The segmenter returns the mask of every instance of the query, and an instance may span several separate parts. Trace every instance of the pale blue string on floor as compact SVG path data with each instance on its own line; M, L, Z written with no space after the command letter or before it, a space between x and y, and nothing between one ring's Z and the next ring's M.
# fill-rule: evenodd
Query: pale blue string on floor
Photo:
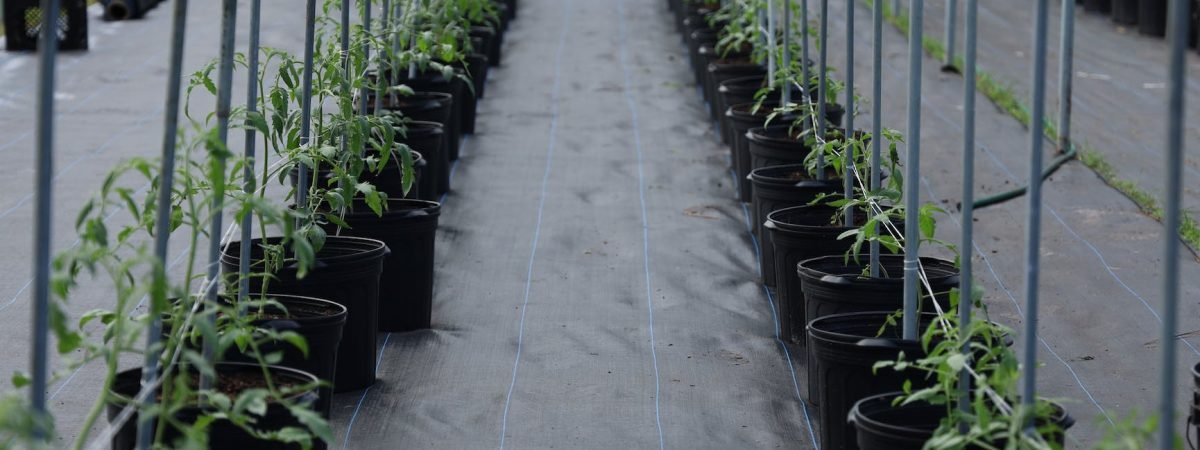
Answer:
M632 80L628 58L628 33L625 16L625 0L619 0L617 7L620 41L620 59L624 74L623 92L631 118L633 135L637 159L638 183L641 214L643 245L644 278L648 316L649 343L654 371L655 393L655 419L658 435L658 445L660 450L665 449L665 439L663 431L661 415L661 384L659 367L657 357L654 324L654 315L649 252L649 233L648 216L646 208L646 195L644 169L644 154L642 146L637 105L632 92Z

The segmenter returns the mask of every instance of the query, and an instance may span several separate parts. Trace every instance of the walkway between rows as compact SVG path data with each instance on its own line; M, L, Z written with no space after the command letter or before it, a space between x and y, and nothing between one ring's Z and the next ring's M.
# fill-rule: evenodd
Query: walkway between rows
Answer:
M334 407L339 438L350 448L542 448L812 448L812 431L796 392L802 366L789 362L775 336L772 306L757 283L757 265L742 206L733 202L725 158L694 90L663 1L525 0L509 33L502 67L494 72L480 111L479 132L466 143L440 221L433 331L389 335L381 347L380 383L360 395L347 395Z

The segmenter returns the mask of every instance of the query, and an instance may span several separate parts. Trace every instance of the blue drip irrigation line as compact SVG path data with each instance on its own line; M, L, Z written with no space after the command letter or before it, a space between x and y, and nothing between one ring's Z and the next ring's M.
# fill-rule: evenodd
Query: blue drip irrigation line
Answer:
M774 326L774 338L782 350L791 376L795 397L800 405L806 427L815 449L819 450L820 448L806 403L802 398L798 384L798 380L790 352L786 344L781 338L779 321L773 295L769 288L764 283L761 286L766 295L772 314L772 322ZM760 277L763 273L761 262L761 247L754 233L750 214L746 203L741 202L747 228L755 254L755 264ZM730 169L731 177L736 181L736 172Z
M1073 367L1056 352L1051 347L1045 339L1039 335L1038 340L1049 353L1064 366L1074 379L1076 383L1109 424L1115 427L1115 423L1084 383ZM1025 314L1019 303L1008 287L1004 284L985 253L974 239L971 243L976 255L980 256L998 287L1005 293L1016 309L1019 316L1023 319ZM922 175L921 180L931 201L936 203L940 201L940 197L933 189L927 178ZM960 227L961 223L954 214L948 216Z
M623 93L631 116L632 130L637 159L638 187L642 224L644 277L648 318L649 343L654 371L655 391L655 417L658 435L659 450L665 449L665 439L663 431L661 415L661 381L656 349L652 285L649 250L649 228L646 204L646 195L644 169L645 164L639 122L640 122L637 105L632 92L632 78L628 61L628 31L625 15L625 0L619 0L617 7L620 41L620 61L624 74ZM790 45L785 39L784 46ZM784 64L789 64L785 59Z
M531 288L534 262L536 257L537 244L539 240L546 195L546 188L551 171L556 138L559 113L558 106L561 78L562 54L564 49L570 22L573 0L566 0L564 4L562 26L555 58L554 75L554 82L551 95L551 115L545 167L540 189L536 223L531 245L531 252L527 270L527 278L518 327L517 348L513 363L512 378L506 395L501 422L499 449L503 450L505 443L509 410L518 375L520 359L523 345L525 317Z

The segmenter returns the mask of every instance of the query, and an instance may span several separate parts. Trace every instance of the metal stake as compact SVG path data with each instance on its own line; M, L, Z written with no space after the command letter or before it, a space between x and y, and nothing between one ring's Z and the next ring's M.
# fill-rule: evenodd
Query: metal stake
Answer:
M42 0L40 6L42 17L39 50L37 128L36 202L34 230L34 279L33 294L31 372L30 400L33 413L40 419L47 415L45 396L48 374L49 306L49 288L51 264L50 247L52 218L53 147L55 66L58 49L57 22L59 15L59 0ZM39 420L33 434L35 439L44 440L49 438L50 431L42 426L43 422Z
M260 38L261 6L261 0L252 0L251 5L249 46L247 58L248 72L247 103L247 114L253 114L257 112L258 100L258 58ZM238 296L239 300L247 300L250 286L249 272L250 268L253 215L247 214L243 217L240 228L241 236L241 244L239 248L239 285ZM245 136L244 157L246 161L243 174L243 188L245 195L252 196L257 188L254 171L255 145L255 139L256 133L253 127L246 127Z
M872 191L878 191L881 186L880 172L881 168L882 126L882 43L883 5L882 0L875 0L872 5L873 13L872 25L873 29L873 64L872 115L873 120L872 129L872 143L870 186ZM873 279L879 276L880 269L879 265L880 247L879 242L872 240L870 244L870 275ZM879 234L879 226L877 222L874 226L875 235Z
M944 31L945 46L944 67L952 67L954 63L954 57L956 53L956 33L958 13L957 10L958 0L946 0Z
M371 9L371 0L360 0L364 4L362 13L363 27L367 35L371 35L372 26ZM367 102L368 94L368 88L365 82L360 90L359 108L359 114L365 116L368 112ZM369 39L363 48L365 64L369 64L371 47Z
M767 43L769 51L768 54L768 81L771 86L775 86L776 74L777 69L776 52L778 51L775 25L776 19L775 6L776 0L767 0L767 11L766 15L767 23Z
M218 94L216 110L218 139L222 146L227 143L231 103L233 63L235 37L237 0L223 0L223 7L221 53L218 69ZM213 181L212 217L209 235L209 252L207 278L209 285L205 298L208 308L213 308L217 302L218 290L214 288L218 283L220 268L219 262L221 247L222 226L225 191L225 157L219 154L212 156L215 163L213 167ZM214 361L216 343L206 337L203 343L203 354L206 361ZM201 372L200 389L208 389L213 386L211 377ZM210 314L204 319L214 323L215 317Z
M977 13L977 0L966 0L964 75L964 125L962 207L961 218L961 248L963 253L960 259L959 314L959 328L963 344L962 352L969 357L968 333L972 309L973 239L975 130L976 63ZM959 410L965 414L971 411L971 402L969 391L971 383L970 375L965 368L959 377Z
M1060 27L1061 33L1060 39L1059 106L1059 123L1058 148L1059 152L1065 152L1069 150L1071 144L1070 133L1072 102L1074 21L1075 11L1075 0L1062 0L1062 15Z
M342 0L341 11L341 63L343 71L343 90L346 96L351 94L349 58L350 22L350 0ZM342 154L345 154L347 150L348 140L344 134L340 140L340 149Z
M791 19L791 0L783 0L782 35L782 61L784 82L781 87L780 107L785 107L791 103L791 84L793 81L791 77L792 56L791 53L792 34Z
M314 32L316 0L307 0L305 31L305 42L302 81L301 118L300 144L303 149L310 145L311 135L312 91L314 40ZM307 208L307 197L309 186L309 169L302 164L297 166L298 170L296 200L296 207L302 209Z
M1159 448L1163 450L1171 450L1175 441L1175 382L1177 320L1179 285L1178 281L1179 263L1179 239L1177 233L1181 218L1180 212L1184 142L1184 111L1186 91L1186 69L1184 55L1187 43L1188 27L1188 6L1186 0L1171 0L1168 17L1171 21L1168 26L1170 43L1168 72L1169 88L1167 118L1167 156L1166 213L1164 223L1164 269L1163 290L1164 296L1162 338L1162 365L1160 369Z
M801 29L802 39L801 51L802 91L804 96L803 103L810 103L810 86L811 82L809 66L809 30L808 7L808 0L801 0Z
M170 62L164 114L164 124L157 203L154 249L158 265L156 279L157 286L153 292L149 307L150 322L146 335L146 349L141 378L141 390L150 389L158 383L161 352L160 345L162 325L161 319L162 309L166 302L166 269L170 227L179 107L181 93L182 65L186 27L187 0L177 0L173 11ZM139 417L137 424L137 449L148 450L153 445L154 422L149 414ZM148 394L139 409L145 411L156 403L157 396Z
M379 59L376 70L376 81L377 86L374 104L374 112L377 116L383 114L383 97L388 89L387 77L385 71L385 61L389 58L385 49L381 49ZM382 0L382 14L381 25L386 35L392 35L391 24L391 9L390 0ZM390 57L394 59L394 52ZM388 68L391 65L389 60Z
M825 137L826 94L827 60L828 0L821 0L820 4L819 49L818 88L818 102L816 122L816 142L821 142ZM826 179L823 149L816 148L817 155L816 178L821 181Z
M910 0L909 53L908 127L905 189L906 219L904 268L904 302L903 339L916 339L919 333L917 312L920 304L919 255L920 231L918 225L920 173L920 143L922 54L923 26L923 0Z
M1033 58L1032 80L1033 84L1030 134L1031 146L1029 186L1028 190L1029 208L1027 228L1026 269L1026 301L1025 308L1026 316L1023 339L1022 380L1022 404L1026 411L1031 411L1036 399L1036 376L1038 300L1038 287L1040 256L1041 209L1042 197L1043 138L1041 126L1044 114L1045 54L1047 27L1047 0L1036 0L1035 5L1034 40L1032 52Z
M855 1L847 1L846 52L847 58L845 80L845 122L843 142L849 143L854 135L854 115L855 110L854 95L854 29ZM854 183L857 179L857 175L854 162L855 145L850 145L843 151L844 193L846 199L853 198ZM845 226L853 227L855 214L853 208L847 208L844 219Z

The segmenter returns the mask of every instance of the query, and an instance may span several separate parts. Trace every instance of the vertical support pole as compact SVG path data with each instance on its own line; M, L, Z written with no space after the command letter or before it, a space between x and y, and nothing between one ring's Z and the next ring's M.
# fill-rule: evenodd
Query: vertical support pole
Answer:
M803 102L809 104L811 99L810 90L811 82L809 64L809 37L808 0L801 0L801 11L800 15L802 39L801 44L801 67L802 77L801 84L804 97Z
M882 43L883 21L883 0L876 0L872 2L873 16L872 20L873 52L873 77L872 100L872 115L873 121L871 134L872 138L870 186L872 191L877 191L881 186L881 151L883 142L882 129ZM880 270L879 264L880 246L878 241L870 241L870 276L874 278L879 276ZM879 226L875 224L874 228L875 235L879 234Z
M785 106L791 103L791 83L793 82L791 69L792 65L791 44L792 46L792 33L791 0L783 0L782 35L782 66L784 82L782 83L781 90L780 105Z
M956 38L958 11L958 0L946 0L944 24L944 33L945 51L943 67L952 67L954 64L954 57L956 53Z
M1022 404L1026 411L1031 411L1036 399L1036 384L1038 297L1042 197L1043 137L1041 126L1044 116L1045 51L1047 28L1047 0L1036 0L1034 14L1035 19L1033 34L1032 102L1030 134L1031 146L1028 195L1029 205L1027 229L1025 304L1026 319L1024 324L1022 366Z
M233 64L236 22L237 0L224 0L222 4L222 26L220 58L218 68L218 90L216 110L218 140L224 146L228 141L228 134L231 104ZM214 308L217 300L220 269L220 258L224 200L225 194L225 157L219 154L210 156L215 162L212 166L213 192L209 244L207 280L208 284L205 296L206 308ZM215 356L215 342L207 338L203 342L203 354L206 361L213 361ZM211 377L202 373L200 381L200 389L207 389L213 386ZM205 320L214 321L215 317L207 315Z
M846 2L847 7L846 40L845 99L845 125L843 142L849 142L854 136L855 129L854 124L855 109L854 94L854 32L856 2L851 0ZM853 190L857 177L857 173L854 162L855 145L851 145L843 150L844 164L844 194L846 199L853 198ZM847 227L853 226L855 219L855 213L853 208L847 208L844 218L844 222Z
M261 0L251 0L249 48L247 54L248 75L246 108L248 114L258 113L258 57L260 42ZM246 214L243 218L240 225L239 285L238 296L239 300L244 300L249 296L250 286L249 272L251 261L253 214ZM244 158L246 162L243 172L243 190L247 196L252 196L257 188L254 170L256 133L254 127L246 127L245 133Z
M363 28L368 36L372 36L371 0L360 0L363 5L362 18L363 24ZM359 92L359 106L358 110L359 114L365 116L368 112L367 100L369 95L366 83L365 82ZM364 65L368 65L371 57L371 49L370 40L368 40L363 49L364 55Z
M1070 149L1071 143L1070 132L1072 105L1073 64L1074 19L1075 13L1075 0L1063 0L1061 8L1062 12L1060 27L1061 33L1060 40L1059 89L1058 148L1058 152L1066 152Z
M380 48L379 61L376 68L376 81L377 85L374 105L375 115L383 115L383 98L388 90L387 74L385 69L391 67L390 59L395 57L395 53L388 54L386 48ZM381 27L385 33L384 39L393 33L392 27L391 14L392 7L389 0L382 0L381 9L382 10Z
M187 0L176 0L173 11L170 62L167 84L166 100L157 203L154 250L157 263L155 282L149 307L150 322L146 335L146 349L141 380L141 389L148 389L158 383L161 352L160 345L162 324L160 316L167 301L166 265L170 230L170 215L172 204L173 185L182 73L183 47L186 31ZM150 415L140 416L137 425L137 449L148 450L153 444L154 423ZM158 397L149 394L140 408L144 410L154 405Z
M1177 315L1179 299L1179 241L1178 232L1181 216L1180 212L1184 142L1184 121L1186 90L1186 69L1184 55L1187 46L1188 24L1188 5L1186 0L1172 0L1169 5L1169 53L1168 76L1169 89L1167 117L1166 200L1166 212L1164 223L1164 267L1163 290L1162 365L1160 369L1159 438L1158 447L1163 450L1173 449L1175 433L1175 392L1176 384L1175 369L1176 363Z
M58 35L59 0L42 0L40 4L42 18L39 50L37 126L36 201L34 231L34 278L32 324L31 372L30 400L32 409L39 419L47 415L46 402L46 390L48 375L49 308L50 250L52 211L54 91L55 86L56 58L58 50ZM43 422L39 420L33 436L38 440L48 439L51 431L40 426Z
M778 50L778 46L775 26L776 18L775 6L776 0L767 0L767 11L766 16L767 22L766 27L767 43L769 51L768 54L768 81L772 87L776 85L776 75L778 64L776 57Z
M307 0L305 30L305 42L302 77L301 118L300 145L306 148L311 142L312 84L313 73L315 12L316 8L316 0ZM297 208L307 209L307 197L309 186L309 169L301 164L298 168L296 203Z
M964 120L961 242L959 300L959 327L963 343L969 339L968 329L971 318L973 270L973 220L974 196L975 119L976 75L977 20L978 0L966 0L964 73ZM969 413L971 409L971 400L969 392L972 377L964 368L959 380L959 410L964 413ZM963 344L962 353L969 357L969 345Z
M340 38L341 64L343 72L343 87L344 94L348 96L352 94L351 91L349 59L350 23L350 12L351 4L350 0L342 0L341 7ZM343 135L340 141L340 149L343 155L347 151L348 139Z
M902 332L905 339L917 339L919 332L918 328L919 320L917 313L920 304L919 255L920 232L919 228L920 162L921 87L922 76L923 0L911 0L909 18L909 83L907 121L908 129L905 186L905 209L906 215L904 247L904 312Z
M409 48L411 49L416 48L417 41L416 37L418 32L419 21L418 10L418 5L424 7L424 2L421 0L412 0L408 13L408 15L412 17L412 21L410 25L410 39ZM411 80L416 78L417 74L417 65L415 60L409 62L408 73L408 78Z
M769 86L774 86L775 82L774 73L771 69L774 63L773 58L771 40L766 28L767 15L763 8L759 8L756 12L756 24L762 43L768 50L767 56L768 60L767 81Z
M893 15L898 15L901 9L901 5L900 0L891 0L891 10Z
M825 137L826 96L827 60L828 0L820 0L820 22L819 29L818 84L817 88L818 98L816 125L816 136L817 142L821 142ZM816 176L817 180L826 180L825 170L824 153L819 149L814 149L817 153Z

